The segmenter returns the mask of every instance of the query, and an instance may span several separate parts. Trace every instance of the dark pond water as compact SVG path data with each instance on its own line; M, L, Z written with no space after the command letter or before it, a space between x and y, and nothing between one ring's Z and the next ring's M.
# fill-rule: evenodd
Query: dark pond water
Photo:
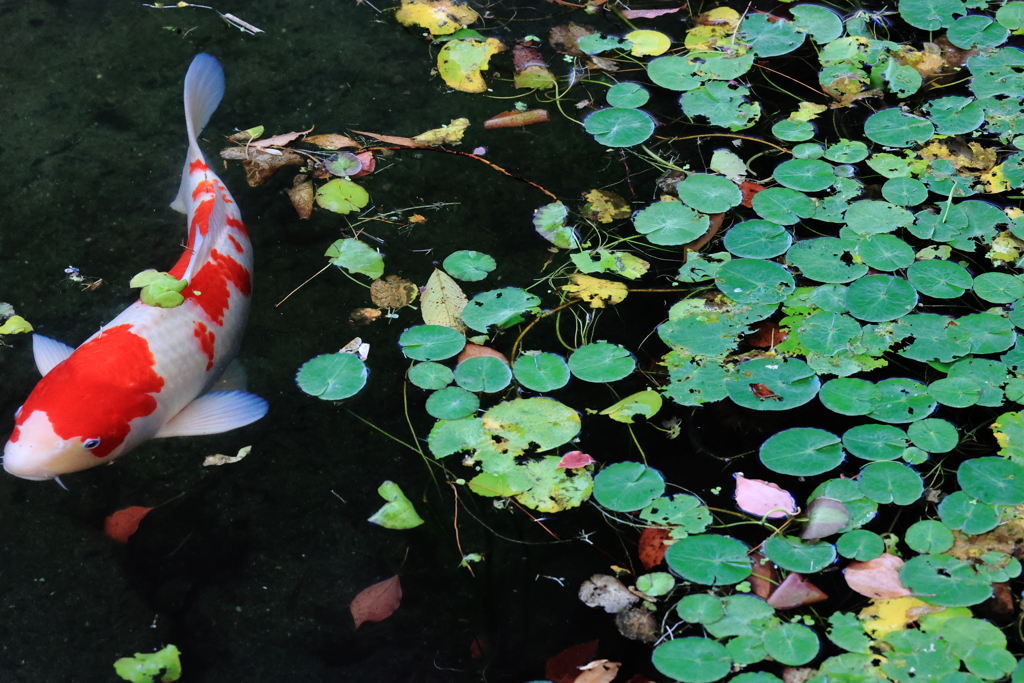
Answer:
M517 510L494 510L488 501L463 499L455 537L452 492L419 457L351 416L350 411L405 440L412 439L402 413L402 361L393 345L397 330L420 321L408 309L398 320L355 331L346 322L350 309L369 304L367 293L332 268L278 308L274 303L324 265L323 251L346 227L343 218L322 211L300 222L283 194L291 172L251 190L237 164L220 173L241 207L256 248L254 303L242 356L252 390L270 401L270 414L254 426L217 436L151 442L113 465L65 477L67 488L0 476L0 682L112 681L115 659L175 643L183 653L184 681L516 681L542 677L544 658L585 639L603 638L601 656L645 662L644 648L627 643L574 597L580 580L626 558L627 548L610 535L602 548L573 539L605 527L592 508L545 522L562 544ZM363 3L262 1L221 7L266 31L257 38L227 27L208 9L149 9L136 2L1 1L0 156L0 295L43 334L76 346L135 299L125 283L141 269L170 267L181 251L185 221L167 207L177 188L186 145L181 104L181 82L192 56L203 50L219 57L227 74L227 95L204 135L207 157L216 160L223 135L262 123L269 132L366 130L409 136L465 115L474 122L462 149L487 146L489 159L571 201L588 189L622 180L623 164L562 118L535 128L484 132L478 124L511 102L449 92L431 72L435 55L419 37ZM454 246L492 253L500 264L490 283L539 272L550 255L531 229L531 211L549 200L534 189L463 158L427 152L383 159L385 170L366 180L373 204L383 209L446 203L440 210L420 210L429 222L408 230L372 223L366 230L383 241L389 271L421 282ZM344 406L302 395L292 381L297 367L315 355L335 351L358 333L371 344L371 384ZM37 380L29 338L12 337L0 353L0 435L9 435L14 413ZM391 619L354 630L347 606L359 589L399 573L404 604ZM374 490L386 478L400 483L428 522L414 531L388 531L365 522L381 503ZM491 7L504 36L544 30L563 10L552 4ZM102 534L104 517L129 505L158 506L125 546ZM249 444L253 453L236 466L201 468L205 455L234 452ZM62 280L69 265L108 284L89 292ZM472 576L459 566L459 544L486 557ZM418 437L430 429L418 394L410 396ZM473 657L474 640L485 644L482 656ZM626 438L607 448L633 448ZM510 75L507 55L496 63Z

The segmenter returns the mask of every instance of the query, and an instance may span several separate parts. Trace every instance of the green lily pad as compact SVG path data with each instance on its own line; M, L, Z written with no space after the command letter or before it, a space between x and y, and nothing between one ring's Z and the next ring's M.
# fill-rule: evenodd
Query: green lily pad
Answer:
M799 241L787 253L787 262L800 270L805 277L821 282L832 283L848 283L864 276L868 271L868 266L860 263L849 263L849 255L857 249L858 242L831 237L821 237Z
M665 492L665 480L659 471L636 462L623 462L611 465L601 470L594 479L593 497L597 503L611 510L621 512L633 512L646 507Z
M832 544L823 542L813 543L807 543L796 537L775 535L769 538L763 545L763 552L768 559L784 569L805 574L814 573L820 571L834 562L836 558L836 548Z
M421 525L425 522L417 513L414 507L398 485L391 481L385 481L378 489L378 494L388 502L369 518L370 522L389 529L408 529Z
M324 400L340 400L351 397L360 391L367 381L368 371L362 360L352 353L335 353L318 356L303 364L296 376L296 384L306 393Z
M791 359L758 359L744 362L737 367L726 387L730 399L741 406L762 411L778 411L800 406L812 400L820 388L820 379L804 361ZM766 395L763 390L754 385L762 385L771 393Z
M455 382L462 388L475 393L495 393L502 390L510 384L512 376L512 370L505 362L493 356L478 356L464 361L457 366L454 375Z
M489 255L477 251L461 250L450 254L442 264L445 271L453 277L463 281L476 281L483 280L496 266L495 260Z
M928 391L926 386L915 380L904 378L892 378L878 382L875 386L878 391L878 401L869 417L884 422L897 424L908 423L928 417L936 409L937 403Z
M885 543L881 536L873 532L861 529L857 529L841 535L836 544L837 552L844 557L858 561L867 561L880 557L885 550Z
M971 564L947 555L922 554L909 559L900 570L900 579L902 584L927 603L949 607L962 606L971 606L982 602L990 597L992 590L990 583L976 571Z
M907 271L907 276L911 284L921 293L935 298L948 299L959 297L972 286L973 279L967 269L960 265L949 261L929 260L915 262Z
M639 109L616 107L595 111L583 120L584 129L593 136L597 142L607 147L629 147L643 143L653 134L655 127L654 119L648 114Z
M702 173L696 173L690 175L676 186L679 198L689 207L706 214L722 213L740 204L742 197L739 187L732 181L722 176Z
M905 269L912 265L915 260L915 254L913 248L903 240L891 234L876 234L867 236L856 242L856 253L863 263L873 269L886 272Z
M852 316L870 322L883 322L895 319L910 312L917 305L918 299L917 292L911 284L901 278L888 275L870 275L860 278L848 287L846 297L847 308Z
M838 378L829 381L822 385L819 395L822 404L831 411L844 415L865 415L873 411L880 394L872 382L858 378Z
M781 302L796 288L792 274L778 263L756 259L734 259L722 265L716 275L716 287L732 300L747 304L773 304Z
M941 522L934 520L920 520L909 527L904 535L904 540L911 549L919 553L929 553L936 554L943 553L953 547L954 541L953 535L949 528Z
M335 241L324 254L330 259L330 263L351 272L365 275L373 279L378 279L383 275L384 267L383 257L375 250L366 244L354 238L346 238Z
M733 226L726 234L723 240L723 244L727 250L735 256L741 258L767 259L779 256L786 252L792 244L792 236L786 228L776 223L763 220L749 220Z
M891 425L881 424L865 424L850 428L842 436L843 446L849 453L863 459L873 461L889 461L898 459L907 446L907 432Z
M769 629L763 634L764 645L767 652L773 659L787 666L798 666L808 663L817 656L820 646L818 638L810 628L802 624L786 623Z
M867 137L876 143L889 147L909 147L917 143L923 143L930 139L934 133L936 127L928 119L904 113L900 108L890 108L875 113L868 117L864 125L864 132Z
M1019 505L1024 503L1024 465L999 457L981 457L962 462L957 472L957 480L964 492L985 503L996 505Z
M341 177L332 179L318 188L315 197L317 204L323 208L336 213L346 214L363 209L369 203L369 196L364 188L346 177Z
M808 159L794 159L783 162L774 168L773 175L776 181L781 185L788 188L804 192L812 192L824 190L832 186L836 178L832 165L824 161Z
M660 496L650 503L640 511L639 518L650 524L673 527L673 536L703 533L713 520L710 511L697 497L686 494L676 494L671 496Z
M569 357L568 366L571 373L578 378L590 382L602 383L620 380L632 373L635 368L636 362L632 355L623 347L603 341L599 341L579 347Z
M526 313L535 312L540 302L539 297L519 288L510 287L480 293L468 302L462 312L463 322L473 330L484 332L492 325L502 328L522 322Z
M432 361L443 360L457 355L465 346L466 342L464 334L446 326L436 325L420 325L406 329L400 337L398 342L406 356L411 359L421 361Z
M915 206L924 202L928 196L928 191L925 184L915 179L903 177L888 178L882 187L882 194L886 201L894 205L904 207Z
M435 362L420 362L411 367L407 375L410 382L414 385L422 389L434 391L445 387L452 383L454 378L452 370L446 366Z
M751 561L747 555L748 549L743 543L735 538L711 534L703 534L689 536L678 541L669 547L665 554L665 559L670 569L686 580L705 585L729 585L737 583L748 577L751 572Z
M687 622L705 624L717 622L725 616L725 610L721 599L714 595L703 593L692 593L683 597L676 605L676 610L680 618Z
M928 418L911 423L908 429L908 435L912 443L917 447L930 453L945 453L951 451L957 446L959 439L956 427L946 420L934 418Z
M460 387L449 386L433 392L427 399L425 409L431 416L441 420L457 420L471 416L480 408L480 400L475 394Z
M609 105L618 108L637 108L642 106L647 103L650 97L649 92L640 85L635 83L623 82L615 85L610 88L606 94L606 98Z
M845 457L839 437L827 431L815 428L791 428L778 433L765 440L759 450L760 461L770 470L777 473L796 476L813 476L829 472L839 465Z
M892 232L898 228L912 225L915 217L906 209L886 201L861 200L850 205L845 214L844 219L850 230L860 235L869 235Z
M874 462L864 467L857 478L858 485L867 498L880 504L894 503L898 505L909 505L920 498L924 490L923 481L914 469L902 463L892 462Z
M664 201L655 203L638 212L633 219L637 232L644 235L654 244L670 246L686 244L694 241L707 232L709 225L709 216L700 213L681 203Z
M985 109L976 99L958 96L951 96L936 99L929 102L926 107L930 119L935 125L937 133L941 135L962 135L976 130L985 122Z
M973 288L978 297L990 303L999 304L1008 304L1024 297L1024 281L1017 277L1006 273L989 272L981 274L974 278Z
M732 658L725 646L709 638L690 636L667 641L657 646L651 656L654 667L663 674L683 683L712 683L726 677L730 672L733 662Z
M519 357L513 364L512 370L516 380L524 387L533 391L546 392L562 388L567 384L570 378L570 371L568 365L562 357L556 354L545 352L528 352Z
M705 118L713 125L736 131L751 127L760 116L761 108L757 102L752 103L747 100L751 90L743 86L733 86L727 81L711 81L706 84L684 93L679 100L684 114L691 118L699 116Z
M791 225L797 223L803 218L812 218L816 211L816 205L810 197L803 193L793 189L773 187L756 193L751 201L752 207L760 218L783 225Z

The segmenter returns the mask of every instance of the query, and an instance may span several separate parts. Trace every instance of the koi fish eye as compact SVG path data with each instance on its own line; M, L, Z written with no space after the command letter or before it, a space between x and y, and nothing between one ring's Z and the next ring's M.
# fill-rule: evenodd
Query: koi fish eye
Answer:
M92 450L99 446L101 442L100 438L97 437L88 439L83 442L83 447L88 450Z

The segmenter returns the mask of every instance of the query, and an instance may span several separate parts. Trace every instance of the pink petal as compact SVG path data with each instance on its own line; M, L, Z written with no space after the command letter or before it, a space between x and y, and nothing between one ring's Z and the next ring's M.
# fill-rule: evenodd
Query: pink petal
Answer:
M768 604L776 609L792 609L826 600L828 596L798 573L790 573L767 600Z
M886 599L904 597L912 595L901 583L899 577L899 571L904 562L899 558L884 552L880 557L866 562L852 562L843 572L847 583L854 591L869 598Z
M738 507L749 514L771 518L782 518L797 512L796 502L792 495L775 484L761 480L745 478L740 472L735 475L736 485L735 499Z
M591 456L580 451L573 451L565 454L560 461L556 468L569 469L574 469L586 466L596 462Z

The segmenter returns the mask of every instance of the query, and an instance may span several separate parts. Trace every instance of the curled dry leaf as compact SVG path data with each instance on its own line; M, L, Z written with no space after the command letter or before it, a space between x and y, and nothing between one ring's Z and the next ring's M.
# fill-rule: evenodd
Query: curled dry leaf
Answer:
M510 365L508 359L500 351L484 346L471 343L467 343L463 350L459 354L455 364L459 364L471 358L483 356L489 356L497 358L507 365Z
M627 587L613 576L595 574L581 585L579 592L579 598L586 606L603 608L607 613L618 613L636 603L640 598L629 591Z
M625 18L629 19L644 18L649 19L658 17L664 15L674 13L686 8L686 4L679 7L667 9L658 9L632 10L626 9L622 10L622 14Z
M603 659L593 661L580 667L581 673L574 679L573 683L611 683L617 675L621 664L617 662L612 662Z
M525 111L511 111L503 112L485 121L483 127L488 130L495 129L515 127L520 127L550 121L550 117L547 111L543 109L533 109Z
M796 501L792 495L774 483L744 477L741 473L736 473L735 478L736 483L735 498L737 506L745 512L761 517L772 519L783 518L796 513L797 509Z
M593 659L596 654L599 642L595 640L572 646L549 658L545 664L545 678L553 683L573 683L578 675L581 667Z
M417 143L411 138L378 134L362 131L354 131L352 132L379 140L386 143L406 147L417 147L424 146Z
M550 45L558 52L576 57L586 57L587 55L578 48L578 39L597 32L592 28L573 23L564 25L555 27L551 29L548 39Z
M361 337L356 337L345 345L339 350L339 353L348 353L356 356L364 362L367 362L370 345L362 341Z
M286 189L289 198L301 219L308 219L311 214L314 202L315 190L312 182L306 174L298 174L293 180L293 184L291 188Z
M355 597L350 605L350 610L357 629L363 622L379 622L391 616L400 606L402 592L398 575L384 581L372 585L364 589Z
M397 309L410 305L417 297L420 290L415 283L396 275L389 275L385 280L377 279L371 284L370 291L372 302L380 308Z
M213 466L219 466L236 463L245 458L251 451L252 446L247 446L240 449L235 456L228 456L221 454L211 455L204 459L202 466L206 467Z
M357 148L361 146L350 137L338 134L322 134L305 137L303 142L313 144L323 149L334 150L349 147Z
M263 184L281 168L290 165L303 165L306 161L301 155L289 149L273 150L274 154L266 150L245 146L238 146L222 149L220 155L227 160L241 160L246 173L246 180L250 187L256 187Z
M899 572L904 563L902 559L888 553L884 553L877 558L864 562L851 562L843 572L847 584L856 592L869 598L882 599L890 599L910 596L911 592L902 585L899 578Z
M767 601L769 605L779 610L792 609L823 601L829 598L826 594L796 572L789 574L770 596Z
M381 317L382 313L381 309L377 308L358 308L352 311L349 315L349 323L355 326L360 326L367 325L375 321Z
M283 146L288 144L298 138L312 131L313 127L305 131L280 134L272 137L251 142L248 146L260 148L266 148L274 146Z

